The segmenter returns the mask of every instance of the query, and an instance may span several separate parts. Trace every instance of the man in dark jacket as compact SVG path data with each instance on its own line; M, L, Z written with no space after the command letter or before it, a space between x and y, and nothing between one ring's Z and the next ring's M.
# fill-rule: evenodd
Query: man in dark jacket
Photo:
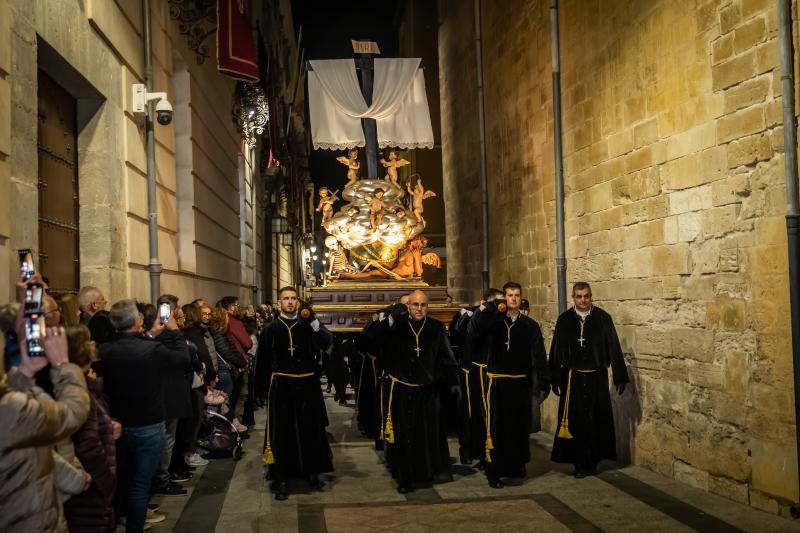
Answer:
M100 347L100 359L96 365L98 374L104 378L104 391L110 400L111 416L123 424L123 434L118 443L118 501L121 507L119 515L127 515L126 525L127 531L141 531L144 526L147 502L153 477L158 467L165 440L165 420L167 416L167 404L164 391L168 373L182 372L189 364L188 349L172 316L165 325L158 318L147 336L139 334L144 318L138 311L134 300L121 300L112 306L109 319L120 333L119 338Z
M181 367L168 369L164 373L164 393L166 413L165 428L165 442L158 469L155 476L152 489L153 493L171 496L186 495L187 491L174 480L187 481L190 476L183 472L180 476L171 475L170 471L173 449L175 445L179 419L191 418L193 414L191 399L191 352L187 352L190 356L186 364ZM159 307L163 304L170 304L170 322L175 321L178 314L183 312L178 306L178 298L170 294L163 294L158 301ZM176 333L185 345L185 339L182 333L178 332L176 323Z

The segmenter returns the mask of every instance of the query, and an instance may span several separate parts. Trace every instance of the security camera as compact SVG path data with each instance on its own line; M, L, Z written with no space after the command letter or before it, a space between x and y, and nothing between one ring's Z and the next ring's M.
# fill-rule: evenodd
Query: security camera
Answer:
M164 126L168 125L171 123L173 116L173 109L171 103L165 98L161 98L158 102L156 106L156 110L157 118L158 123Z
M167 125L171 123L173 116L173 108L168 100L166 92L160 92L148 93L144 84L132 84L132 110L134 115L146 115L148 112L147 103L154 101L158 101L155 109L158 123L162 125Z

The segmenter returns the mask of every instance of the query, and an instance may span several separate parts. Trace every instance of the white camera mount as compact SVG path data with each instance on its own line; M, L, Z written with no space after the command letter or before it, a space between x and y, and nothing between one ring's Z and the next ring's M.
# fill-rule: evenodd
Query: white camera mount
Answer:
M167 101L167 93L163 92L156 92L148 93L144 84L132 84L132 110L135 115L143 115L147 114L147 104L152 101Z

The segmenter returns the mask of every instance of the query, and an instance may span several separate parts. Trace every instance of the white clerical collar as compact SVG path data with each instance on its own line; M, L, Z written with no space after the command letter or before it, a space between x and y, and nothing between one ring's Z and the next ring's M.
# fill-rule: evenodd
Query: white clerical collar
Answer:
M516 321L521 315L521 312L517 312L517 314L516 315L512 315L509 313L507 313L507 316L511 319L512 323Z
M288 319L292 320L297 319L297 313L295 312L294 314L290 315L287 314L283 312L280 312L280 317L285 318L283 319Z
M588 317L591 312L593 308L592 306L588 311L583 312L578 310L577 308L573 308L576 313L577 314L584 320Z

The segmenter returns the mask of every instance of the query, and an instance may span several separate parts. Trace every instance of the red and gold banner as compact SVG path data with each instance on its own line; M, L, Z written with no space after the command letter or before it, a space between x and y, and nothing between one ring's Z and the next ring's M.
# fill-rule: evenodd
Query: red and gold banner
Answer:
M259 72L256 49L253 40L250 24L244 10L244 0L217 0L217 36L218 68L219 72L240 80L259 81Z

